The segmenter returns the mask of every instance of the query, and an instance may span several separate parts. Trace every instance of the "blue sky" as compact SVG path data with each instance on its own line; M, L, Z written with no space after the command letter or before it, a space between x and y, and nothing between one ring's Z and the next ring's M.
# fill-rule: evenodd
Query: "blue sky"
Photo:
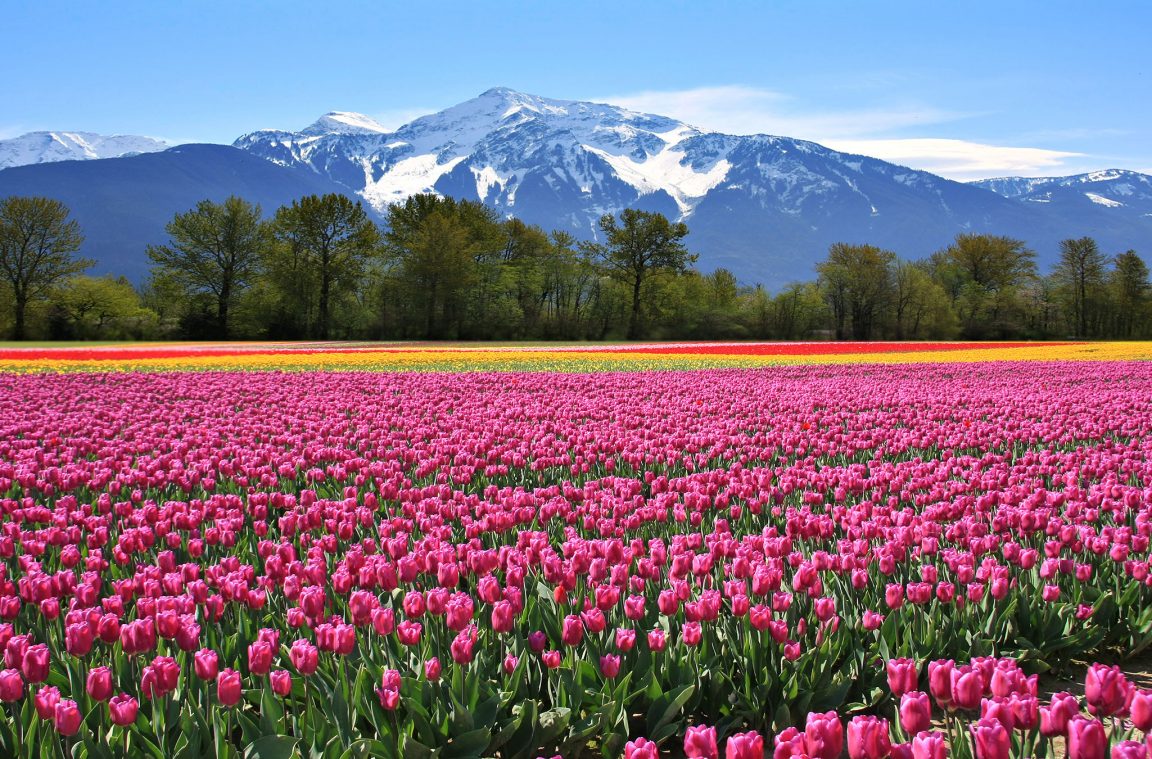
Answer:
M1111 166L1152 172L1152 87L1148 48L1152 4L1131 0L1091 5L1060 0L867 2L625 2L577 1L312 2L202 1L97 2L13 0L0 14L0 137L47 129L143 134L178 141L230 142L244 132L265 127L300 129L328 110L365 112L390 125L460 102L498 85L555 98L607 101L679 118L701 127L736 133L764 132L808 139L965 179L1001 175L1058 175Z

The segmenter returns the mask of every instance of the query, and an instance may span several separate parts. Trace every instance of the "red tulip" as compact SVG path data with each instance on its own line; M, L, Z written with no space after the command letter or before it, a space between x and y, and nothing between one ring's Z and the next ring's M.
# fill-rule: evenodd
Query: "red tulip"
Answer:
M510 632L513 628L515 615L511 603L507 601L499 601L493 608L491 615L491 624L494 631L501 633L505 633Z
M1141 731L1146 733L1152 730L1152 690L1137 690L1133 689L1129 707L1130 717L1134 727Z
M952 704L952 673L955 668L955 662L951 660L937 660L929 662L928 668L929 680L929 691L939 705L946 708Z
M600 670L604 677L610 679L617 677L619 673L621 664L621 658L617 655L609 655L608 654L600 656Z
M240 673L228 667L220 672L217 679L217 695L220 702L223 706L230 707L235 706L240 700L242 694Z
M563 619L561 639L563 644L569 646L575 646L580 644L583 639L584 631L584 626L580 618L575 615L568 615Z
M442 668L438 658L433 657L424 662L424 671L426 679L434 682L440 679Z
M270 673L270 682L273 690L278 696L285 697L291 693L292 687L292 682L290 673L286 670L275 670Z
M295 640L289 650L289 660L302 676L311 676L317 670L319 662L318 649L308 641L304 639Z
M111 697L113 686L111 669L107 666L100 666L89 670L86 680L86 690L89 696L97 701L103 701L107 700Z
M626 743L624 749L624 759L659 759L659 750L656 744L642 737Z
M702 639L702 628L699 622L686 622L681 630L681 641L688 646L694 646L699 645Z
M774 743L773 759L784 759L795 756L809 757L805 734L798 731L797 727L788 727L774 737Z
M55 713L55 706L60 700L60 694L58 689L53 686L44 686L37 691L33 698L34 705L39 718L46 721L54 719Z
M959 666L952 670L950 678L951 684L952 705L956 708L972 710L979 707L983 696L985 687L983 675L978 669L967 665Z
M660 652L666 649L666 637L663 629L657 628L647 633L648 644L651 651L656 652Z
M558 650L548 650L541 653L542 660L547 668L552 669L558 668L561 663L561 652Z
M217 652L211 649L204 648L196 652L193 657L194 671L198 678L207 681L214 681L218 674L218 656Z
M1100 716L1123 715L1126 711L1129 697L1132 687L1117 665L1109 666L1101 664L1092 664L1087 671L1085 684L1085 696L1090 713Z
M39 683L47 679L50 667L50 652L46 644L37 644L31 646L24 652L21 663L21 668L24 678L30 683Z
M61 734L67 736L75 735L79 730L82 720L79 708L75 701L62 698L55 706L54 723L55 729Z
M1118 743L1112 747L1111 759L1148 759L1148 750L1146 746L1139 742L1130 740Z
M109 708L109 712L112 723L119 726L126 726L134 723L137 717L139 705L137 700L133 697L127 694L122 693L114 697L108 702Z

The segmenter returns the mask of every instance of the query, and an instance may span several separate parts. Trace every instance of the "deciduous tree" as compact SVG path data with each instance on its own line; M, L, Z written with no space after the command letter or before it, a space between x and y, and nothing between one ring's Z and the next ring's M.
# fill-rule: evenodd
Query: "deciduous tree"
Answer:
M17 341L26 339L26 314L28 304L47 295L53 286L92 267L93 261L75 256L83 241L78 222L68 219L69 211L61 202L50 198L11 196L0 201L0 271L11 291L14 323L13 336Z

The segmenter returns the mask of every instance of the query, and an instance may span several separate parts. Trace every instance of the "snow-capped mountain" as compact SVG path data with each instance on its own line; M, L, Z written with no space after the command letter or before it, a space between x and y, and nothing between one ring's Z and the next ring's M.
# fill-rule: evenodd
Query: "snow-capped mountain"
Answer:
M109 136L86 132L43 131L27 133L17 137L0 141L0 169L19 166L70 160L86 160L110 158L161 151L170 147L166 142L147 137L127 135L115 135Z
M1152 176L1136 172L1116 169L1109 169L1071 176L1031 178L1014 177L989 179L977 181L971 184L996 192L1006 197L1039 204L1050 204L1089 203L1116 211L1152 216Z
M265 205L312 187L358 195L383 216L389 205L421 191L484 202L501 214L594 239L600 216L632 207L687 221L691 232L686 242L705 272L724 265L746 283L760 282L774 289L790 281L811 278L833 242L868 243L888 248L906 258L921 258L949 244L959 232L991 233L1024 239L1037 253L1042 269L1057 258L1060 239L1093 235L1105 251L1152 250L1152 177L1132 172L1108 171L1057 179L1002 179L964 184L869 157L842 153L805 140L769 135L738 136L707 132L667 117L637 113L611 105L545 98L496 87L473 99L391 130L362 113L330 112L300 131L262 130L239 137L230 155L194 150L156 160L113 158L74 166L102 165L82 178L100 193L84 192L71 172L53 171L51 165L0 170L0 191L40 193L84 205L89 246L144 258L141 244L130 248L98 223L122 207L116 196L147 199L163 194L165 185L188 189L164 204L136 202L131 209L142 233L161 228L193 193L250 195ZM128 146L137 153L146 142Z
M867 157L842 153L805 140L769 135L737 136L706 132L667 117L637 113L612 105L553 99L496 87L473 99L389 131L365 115L332 112L299 132L265 130L241 136L234 145L282 165L309 169L358 193L378 211L417 192L432 192L484 202L501 213L586 238L595 237L598 217L630 207L657 211L690 224L689 244L700 253L702 267L729 266L744 280L776 285L813 275L813 264L836 241L867 242L892 248L906 257L924 256L948 243L959 231L988 232L1024 237L1039 250L1052 249L1070 226L1033 203L1023 203L988 190ZM1088 223L1082 235L1101 228L1101 223Z

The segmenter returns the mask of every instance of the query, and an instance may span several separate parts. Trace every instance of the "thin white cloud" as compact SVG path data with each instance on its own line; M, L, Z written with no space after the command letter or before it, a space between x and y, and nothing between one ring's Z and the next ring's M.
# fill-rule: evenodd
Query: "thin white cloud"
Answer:
M998 146L956 139L913 138L897 139L828 140L825 144L836 150L869 156L927 171L956 180L970 180L1001 176L1026 176L1063 175L1069 171L1068 159L1083 158L1086 154L1027 147Z
M914 104L885 108L829 110L812 109L786 93L753 87L730 85L674 91L650 91L606 97L601 100L634 110L670 116L703 129L734 134L774 134L815 141L834 149L875 157L959 180L1016 175L1034 176L1070 174L1069 159L1083 158L1086 154L1024 146L1000 146L965 140L903 136L931 126L936 127L974 115Z
M732 134L771 134L811 139L853 138L877 135L895 130L953 121L966 115L917 105L878 109L859 109L839 111L819 111L808 109L794 97L777 91L737 85L728 85L675 91L652 91L604 97L598 100L634 110L668 116L704 129Z

